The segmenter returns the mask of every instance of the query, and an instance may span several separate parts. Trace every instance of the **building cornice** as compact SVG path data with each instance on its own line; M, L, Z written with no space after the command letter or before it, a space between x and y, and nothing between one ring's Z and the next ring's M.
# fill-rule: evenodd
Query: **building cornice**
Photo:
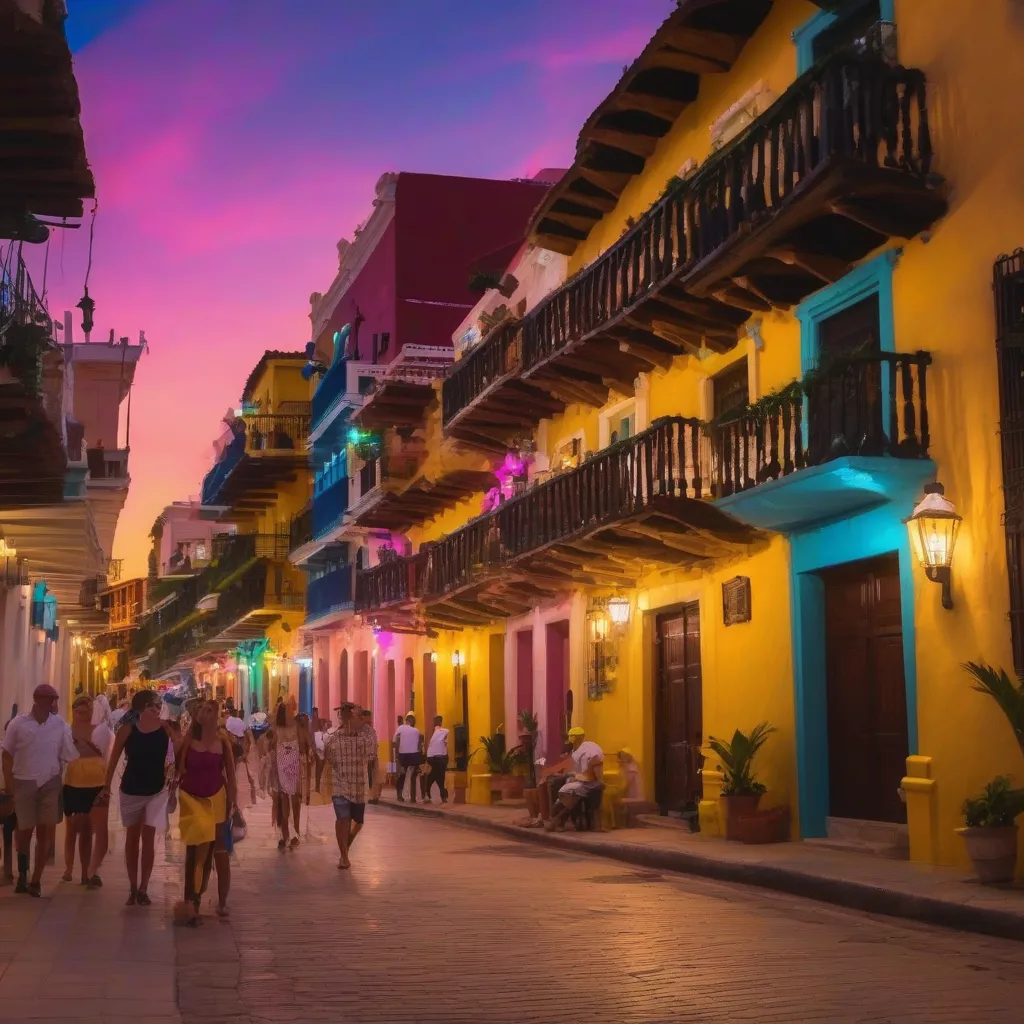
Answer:
M312 340L316 341L329 322L331 317L345 293L361 271L376 248L394 217L398 172L386 172L376 182L372 212L366 221L355 230L353 240L341 239L338 244L339 266L337 273L326 293L315 292L310 296L312 335Z

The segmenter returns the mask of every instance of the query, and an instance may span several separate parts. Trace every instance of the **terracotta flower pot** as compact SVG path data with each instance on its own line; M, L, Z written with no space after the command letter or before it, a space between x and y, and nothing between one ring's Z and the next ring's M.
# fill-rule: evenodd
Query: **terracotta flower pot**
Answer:
M979 881L986 884L1005 883L1014 881L1017 856L1018 830L1016 825L1002 827L964 827L956 830L965 840L966 848Z
M739 839L738 828L738 821L741 817L753 815L757 808L762 794L754 794L752 795L730 796L720 796L722 811L722 819L725 824L725 838L730 840Z

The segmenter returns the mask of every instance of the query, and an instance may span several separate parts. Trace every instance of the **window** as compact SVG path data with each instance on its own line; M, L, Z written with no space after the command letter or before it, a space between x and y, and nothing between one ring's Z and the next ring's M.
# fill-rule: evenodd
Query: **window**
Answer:
M849 0L836 11L824 10L813 16L792 34L797 50L797 72L801 75L819 61L837 51L848 47L863 48L867 46L867 38L874 26L881 22L891 24L895 22L895 0ZM882 42L889 43L888 37Z
M1004 524L1010 595L1009 614L1014 665L1018 673L1024 672L1024 459L1022 455L1024 432L1024 348L1020 340L1024 335L1024 252L1018 250L1011 255L1001 257L995 265L996 322L997 326L996 355L1000 394L1000 429L1004 498Z
M739 413L749 405L749 381L748 360L745 356L712 378L712 407L713 417L717 422Z
M382 332L380 338L380 344L379 353L382 354L388 351L390 342L390 332Z

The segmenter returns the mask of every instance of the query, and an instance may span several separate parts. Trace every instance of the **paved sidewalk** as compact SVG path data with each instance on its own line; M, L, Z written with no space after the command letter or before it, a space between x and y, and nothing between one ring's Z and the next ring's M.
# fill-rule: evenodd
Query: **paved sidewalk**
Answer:
M676 871L767 888L864 911L1024 941L1024 885L985 887L962 871L822 849L803 843L748 845L692 834L681 828L647 826L602 833L548 833L541 829L527 829L515 824L525 819L524 810L466 804L414 804L397 802L392 794L385 794L379 806L410 814L433 816L507 835L523 841L589 853L649 868Z
M157 836L156 866L150 888L153 906L124 908L127 890L123 857L123 833L118 822L111 821L111 849L101 870L105 884L100 891L87 891L76 883L61 883L63 867L63 829L58 829L58 862L45 870L41 900L14 894L12 885L0 886L0 1021L30 1021L34 1024L68 1024L79 1021L148 1024L181 1024L176 1001L175 945L168 903L177 897L179 868L174 864L177 841Z

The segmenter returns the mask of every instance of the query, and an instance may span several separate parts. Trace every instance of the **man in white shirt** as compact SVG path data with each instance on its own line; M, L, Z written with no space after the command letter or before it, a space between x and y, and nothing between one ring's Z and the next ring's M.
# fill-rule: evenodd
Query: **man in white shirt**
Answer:
M2 769L5 793L12 795L17 823L16 839L18 879L15 891L37 897L41 896L41 877L53 845L55 828L60 818L59 798L61 793L63 764L75 760L78 756L69 724L55 713L58 695L53 687L43 683L34 690L32 710L12 720L5 733L2 745ZM30 882L28 877L32 832L36 833L35 863Z
M445 781L448 762L448 742L449 730L443 727L443 719L441 715L436 715L434 721L434 727L427 749L427 762L430 770L426 785L425 803L431 803L432 787L437 784L442 803L447 803L448 797Z
M415 716L411 713L406 716L405 721L396 731L393 742L398 758L398 777L396 785L398 801L404 802L403 790L406 777L410 774L410 801L416 803L416 782L423 759L423 735L415 726Z
M556 805L552 808L551 821L544 827L549 831L564 829L564 823L581 801L599 801L604 788L603 779L603 751L595 742L585 740L585 731L579 727L573 727L568 734L572 747L573 777L559 789Z

